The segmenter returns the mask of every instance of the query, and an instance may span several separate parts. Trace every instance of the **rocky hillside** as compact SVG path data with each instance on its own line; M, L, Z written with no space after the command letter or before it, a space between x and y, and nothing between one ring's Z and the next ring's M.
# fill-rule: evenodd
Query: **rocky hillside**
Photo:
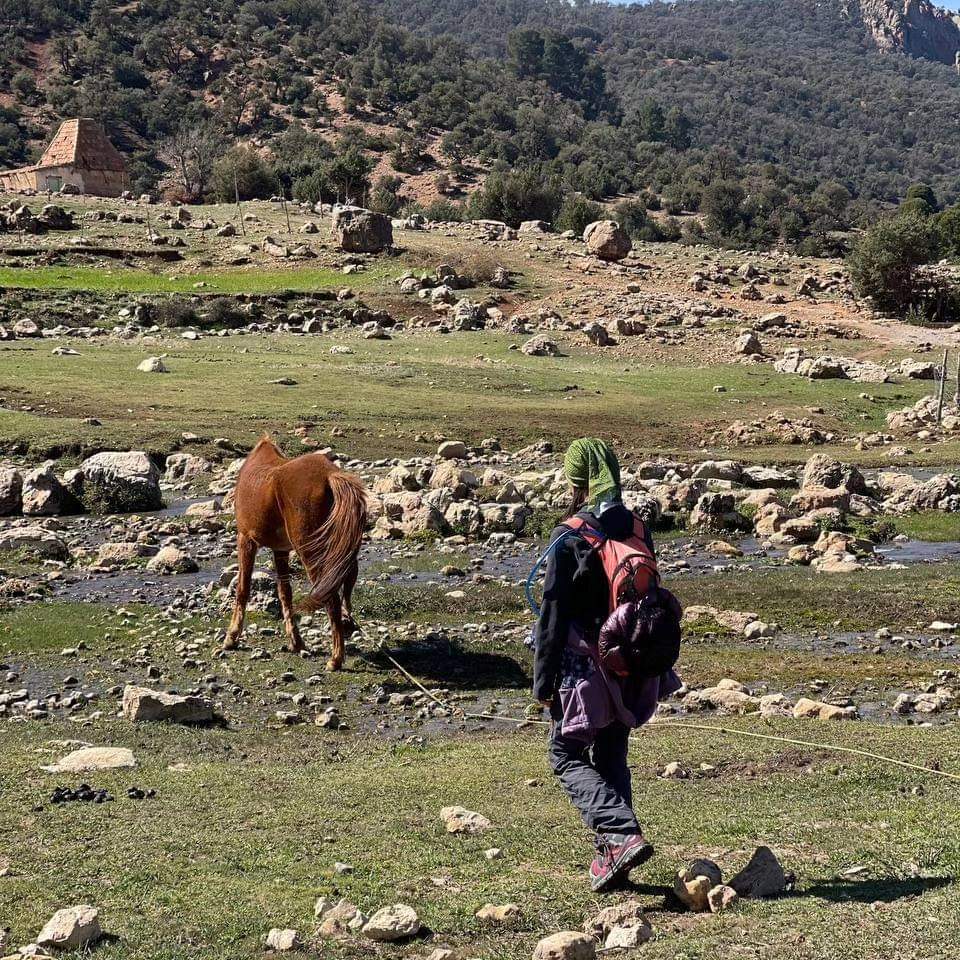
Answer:
M960 16L934 6L929 0L860 0L859 5L862 19L880 50L898 52L950 64L960 64Z
M709 234L742 247L810 241L823 250L833 234L869 220L919 182L929 184L941 203L960 198L960 147L954 134L960 90L947 39L953 21L919 0L901 4L848 0L692 0L624 6L556 0L487 0L482 18L467 0L265 0L239 5L231 0L113 1L7 0L0 8L0 165L13 166L34 160L60 118L80 115L98 117L128 159L134 189L166 192L173 200L234 195L234 168L217 173L217 162L239 143L264 159L237 156L245 196L268 196L281 190L301 200L358 196L390 214L416 204L447 220L461 214L507 220L555 219L564 200L577 196L591 202L631 197L648 206L631 212L636 237L656 238L662 218L701 212ZM598 211L580 206L561 219L572 230ZM946 63L912 59L924 41ZM885 53L878 52L874 36L886 38Z

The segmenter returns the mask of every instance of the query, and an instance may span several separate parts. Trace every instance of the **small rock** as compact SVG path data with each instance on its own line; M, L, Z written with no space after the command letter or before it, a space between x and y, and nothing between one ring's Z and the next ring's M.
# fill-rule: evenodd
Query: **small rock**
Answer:
M288 952L296 950L300 947L301 943L298 931L294 929L274 928L268 932L266 939L266 947L276 952Z
M534 960L593 960L596 956L596 943L593 938L583 933L572 931L562 931L540 940L537 944L532 955Z
M169 372L161 357L149 357L137 365L137 370L141 372L154 373L164 373Z
M492 828L491 822L481 814L468 810L461 806L444 807L440 812L440 818L449 833L458 834L476 834L484 832Z
M520 916L521 911L519 906L512 903L501 905L487 904L481 908L476 912L475 916L482 921L497 923L506 923L515 919Z
M719 884L711 889L708 893L707 898L710 911L714 913L718 913L731 907L738 901L739 897L737 891L730 886L723 884Z
M698 858L677 873L674 885L674 893L689 909L698 912L706 912L709 908L708 894L710 890L722 883L722 873L718 865L709 859Z
M97 941L102 935L98 909L89 905L79 905L58 910L42 929L36 941L39 946L67 950L74 950Z
M391 942L406 939L416 935L420 931L421 924L416 912L412 907L404 904L397 904L392 906L382 908L374 913L362 928L363 935L372 940L380 942Z

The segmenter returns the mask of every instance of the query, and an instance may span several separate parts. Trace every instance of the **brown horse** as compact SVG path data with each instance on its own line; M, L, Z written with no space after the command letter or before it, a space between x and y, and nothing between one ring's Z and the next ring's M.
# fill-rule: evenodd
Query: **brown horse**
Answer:
M301 559L311 585L311 591L296 609L310 612L325 607L331 622L333 651L327 669L340 670L344 657L344 641L357 628L351 612L351 596L358 572L358 554L367 517L366 496L360 479L335 467L323 454L311 453L292 459L285 458L267 434L263 436L246 460L239 473L234 493L239 567L233 615L223 649L235 649L241 636L256 552L261 546L273 550L278 590L289 649L294 652L305 650L294 615L290 577L289 553L294 550Z

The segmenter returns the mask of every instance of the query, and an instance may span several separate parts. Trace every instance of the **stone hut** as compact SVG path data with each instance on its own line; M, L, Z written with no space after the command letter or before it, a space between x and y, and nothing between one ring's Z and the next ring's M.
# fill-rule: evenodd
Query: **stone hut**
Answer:
M101 125L93 119L77 118L64 121L38 163L34 165L0 172L0 190L9 191L68 192L111 197L118 196L129 186L124 159L107 137Z

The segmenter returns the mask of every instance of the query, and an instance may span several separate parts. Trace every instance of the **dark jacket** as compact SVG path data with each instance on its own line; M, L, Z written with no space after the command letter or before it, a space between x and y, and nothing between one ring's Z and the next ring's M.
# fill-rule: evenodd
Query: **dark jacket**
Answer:
M576 623L590 642L596 642L601 627L609 613L609 589L601 561L584 537L576 533L568 534L548 558L546 565L543 601L535 636L533 696L540 702L556 697L561 677L561 665L571 623ZM621 504L605 510L599 517L586 510L576 515L609 538L620 541L628 538L633 531L634 515ZM561 525L552 532L551 543L568 528ZM647 544L653 552L652 538L647 530Z

